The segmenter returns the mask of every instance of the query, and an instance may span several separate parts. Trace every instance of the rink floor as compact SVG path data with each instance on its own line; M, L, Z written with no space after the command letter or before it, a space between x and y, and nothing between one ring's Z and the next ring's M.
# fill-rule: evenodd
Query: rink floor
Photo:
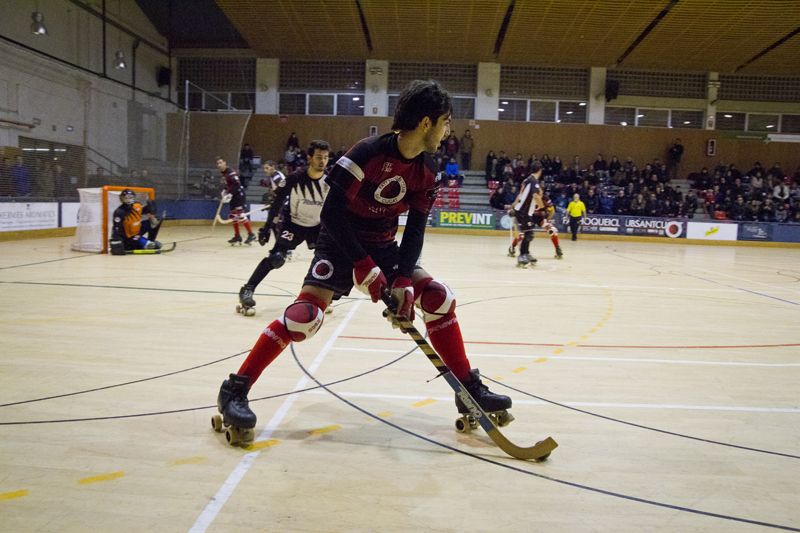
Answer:
M239 367L261 330L293 300L312 254L302 246L292 261L270 275L257 290L257 316L245 317L234 312L238 291L267 248L227 246L230 228L164 227L161 241L179 241L176 251L158 256L115 257L70 252L71 237L0 242L0 510L3 531L436 531L743 531L800 526L800 249L684 245L580 240L563 242L565 260L555 261L550 243L538 235L533 245L538 266L519 270L505 253L508 238L429 234L422 260L427 270L453 287L458 299L457 312L473 368L479 368L492 389L513 397L515 421L502 432L525 447L549 435L560 444L547 462L524 462L506 456L481 432L457 434L452 393L414 343L380 317L382 309L357 293L338 302L315 338L285 350L251 390L251 406L259 417L254 447L230 447L209 425L220 381Z

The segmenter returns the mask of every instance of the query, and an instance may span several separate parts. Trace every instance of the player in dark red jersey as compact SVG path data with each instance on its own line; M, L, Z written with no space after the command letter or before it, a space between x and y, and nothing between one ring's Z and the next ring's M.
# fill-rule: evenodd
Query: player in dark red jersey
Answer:
M532 172L521 184L520 192L512 205L510 212L515 216L520 231L523 235L520 246L520 252L517 265L526 269L529 263L536 263L537 260L530 255L530 243L533 239L533 233L534 227L540 227L547 232L555 249L555 258L562 259L563 255L559 242L558 232L551 220L555 211L552 202L542 190L539 184L539 179L542 173L542 166L536 161L532 167ZM509 251L511 256L517 242L515 241Z
M222 176L222 196L229 195L230 211L229 218L235 220L232 224L234 232L234 237L228 241L231 245L243 243L240 233L239 224L240 220L249 234L244 243L250 245L256 238L252 230L250 222L246 216L242 216L244 212L245 198L245 190L236 171L228 167L227 162L219 155L215 160L216 165Z
M502 411L512 406L510 397L491 393L481 381L478 370L470 368L455 312L456 300L451 289L417 265L421 253L428 214L436 195L437 171L431 155L449 132L452 106L449 94L434 81L414 81L400 94L391 133L362 140L337 161L328 178L330 188L321 213L321 229L313 259L297 299L285 309L283 315L266 327L239 370L222 383L218 398L218 407L226 424L245 429L255 427L257 417L248 407L247 393L266 367L292 342L311 338L322 324L325 309L332 301L348 294L354 285L378 302L384 290L389 289L397 305L397 314L413 321L415 303L420 309L432 344L448 367L486 411ZM407 211L409 216L400 245L395 239L399 215ZM467 412L466 406L456 399L459 412Z

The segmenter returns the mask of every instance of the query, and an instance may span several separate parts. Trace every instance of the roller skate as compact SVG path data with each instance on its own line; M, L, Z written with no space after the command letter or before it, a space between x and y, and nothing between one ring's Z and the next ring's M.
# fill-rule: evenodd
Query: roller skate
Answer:
M234 235L231 239L227 241L227 242L233 246L237 244L241 245L243 241L240 235Z
M513 246L509 246L507 255L510 257L516 257L516 248Z
M556 246L555 260L556 259L560 260L563 259L563 253L561 248L559 247L561 246Z
M254 288L248 285L245 285L241 287L239 294L239 302L236 306L236 311L246 316L255 316L255 307L256 303L253 297L254 295Z
M256 239L256 237L254 233L249 233L245 241L244 242L245 245L252 245L252 241L253 243Z
M258 419L248 406L247 394L249 389L247 376L230 374L229 379L223 381L219 393L217 403L218 410L221 414L214 415L211 420L212 428L219 433L225 432L227 442L231 445L246 445L254 440L254 428Z
M478 369L473 369L469 371L470 376L469 381L463 383L466 389L497 427L504 427L515 419L507 410L513 405L511 399L507 396L490 392L487 386L482 383ZM461 417L455 421L456 430L462 434L478 428L479 424L467 407L456 395L455 402Z

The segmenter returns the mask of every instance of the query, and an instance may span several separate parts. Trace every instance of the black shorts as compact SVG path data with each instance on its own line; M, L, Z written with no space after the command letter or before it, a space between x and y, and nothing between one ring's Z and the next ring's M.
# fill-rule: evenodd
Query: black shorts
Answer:
M353 277L353 263L345 254L341 252L331 240L324 235L319 239L311 265L304 280L304 285L311 285L334 291L333 299L337 300L342 296L348 295L354 284ZM396 241L384 245L374 246L365 245L364 248L391 283L397 273L399 258L399 247Z
M540 215L529 216L517 213L516 218L518 226L520 231L532 231L536 227L542 227L545 221L544 217Z
M246 201L245 195L234 194L231 199L229 206L231 212L238 208L244 208Z
M280 227L276 229L276 241L275 248L279 248L285 250L293 250L303 242L305 241L309 249L315 249L317 241L319 236L320 226L307 227L298 225L285 221Z

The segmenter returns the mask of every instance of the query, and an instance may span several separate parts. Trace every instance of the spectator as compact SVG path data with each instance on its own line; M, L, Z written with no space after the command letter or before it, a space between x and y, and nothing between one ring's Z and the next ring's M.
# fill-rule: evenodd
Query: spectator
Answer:
M45 161L37 175L34 185L35 192L35 196L51 198L55 196L55 186L53 169L50 161Z
M505 200L502 187L498 186L494 191L490 197L490 204L492 208L499 210L506 210L508 205Z
M496 159L495 168L495 179L502 181L505 181L504 172L506 165L510 163L510 161L507 157L505 151L501 150L498 155Z
M204 198L217 198L219 193L220 185L212 175L210 171L206 170L203 174L202 179L200 186L201 193L203 194Z
M642 193L637 193L631 202L629 208L629 214L636 216L645 216L646 212L646 202Z
M253 172L252 161L254 157L254 152L252 148L249 144L245 143L240 152L239 169L239 173L242 184L246 189L253 176Z
M445 175L446 179L451 180L457 180L460 188L463 181L463 177L459 173L459 168L455 157L450 158L445 167Z
M300 146L299 139L296 134L296 132L292 132L287 140L286 146L286 150L293 149L299 149Z
M468 128L460 140L461 162L461 168L465 171L470 170L472 154L474 147L474 141L471 132Z
M789 217L789 203L779 203L776 207L774 214L774 221L780 223L784 223L788 221Z
M699 201L694 189L690 189L687 193L685 200L685 207L686 213L689 218L694 218L694 215L699 205Z
M32 183L30 173L26 166L24 165L22 156L17 156L15 165L11 167L10 174L11 182L15 196L22 197L30 196Z
M772 196L778 203L782 203L790 198L790 189L788 185L789 181L788 177L774 187Z
M600 192L599 201L599 212L602 214L613 214L614 206L614 198L608 194L608 192L604 189Z
M728 208L727 212L730 219L738 221L743 221L748 219L748 208L742 195L737 195L735 202Z
M455 159L459 151L459 142L455 134L451 132L447 138L444 143L444 154L449 158Z
M10 171L12 166L9 158L3 157L0 161L0 197L11 197L13 192L11 182L11 175Z
M485 179L487 183L496 177L495 170L497 162L497 156L493 150L490 150L487 154L485 160Z
M623 215L627 214L630 203L630 199L627 197L624 189L619 189L615 198L614 197L613 209L612 213L616 215Z
M767 198L765 202L762 204L760 209L758 213L758 220L762 222L775 222L775 210L773 202L771 198Z
M609 175L612 179L621 171L622 167L621 163L615 154L608 165L608 169Z
M585 203L584 201L586 211L590 214L594 214L598 213L599 209L599 201L594 187L589 187L585 195Z

